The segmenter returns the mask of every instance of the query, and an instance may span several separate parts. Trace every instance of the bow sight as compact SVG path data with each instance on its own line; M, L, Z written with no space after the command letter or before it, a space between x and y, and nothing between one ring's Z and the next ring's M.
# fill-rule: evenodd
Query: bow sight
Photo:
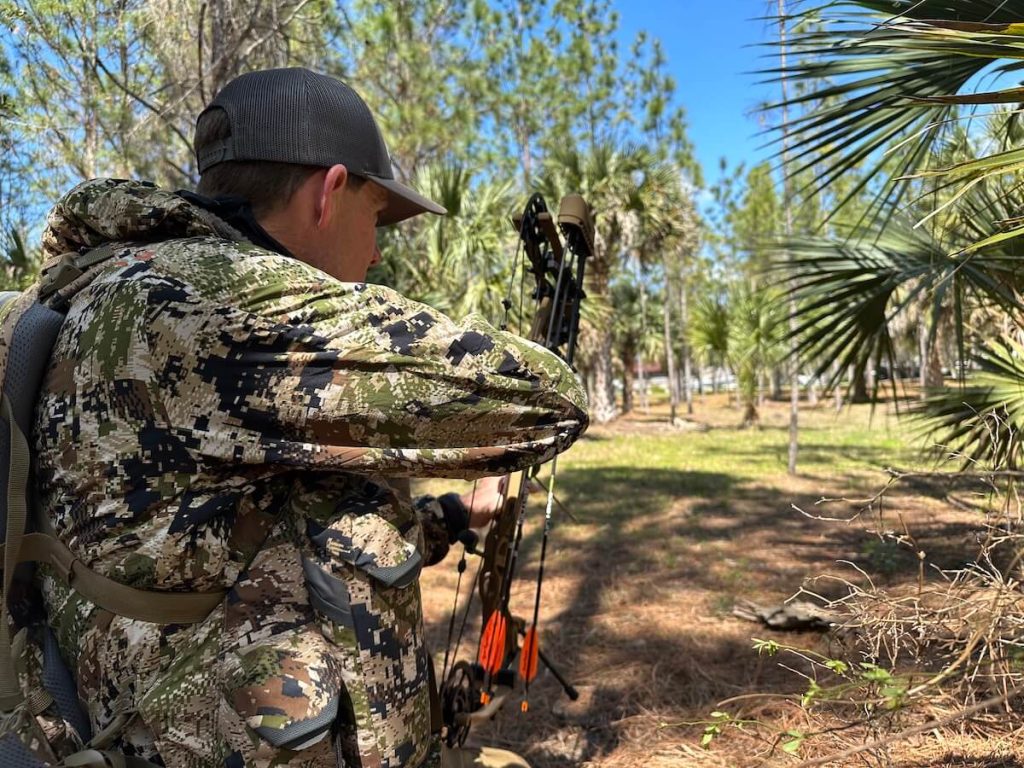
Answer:
M473 724L491 719L521 683L523 690L522 711L528 710L529 685L537 672L539 662L549 669L571 699L579 698L576 691L553 666L548 656L540 650L537 627L548 535L550 529L557 457L552 462L532 623L511 614L509 607L510 589L522 536L527 496L540 466L522 472L516 496L509 497L488 531L482 552L477 547L477 537L471 533L461 539L464 549L459 565L459 581L451 620L440 694L445 739L449 746L463 744ZM580 195L569 195L562 199L557 218L550 213L542 196L534 193L522 214L511 219L519 237L513 274L504 303L504 330L512 307L513 286L521 252L525 255L524 269L535 277L532 298L536 306L529 337L572 365L578 336L586 259L593 255L594 229L590 208ZM448 668L461 582L468 553L481 557L475 580L481 600L482 628L477 661L456 661ZM465 606L453 659L457 656L473 597L472 590ZM524 316L521 288L519 316Z
M589 207L580 195L569 195L563 198L560 205L557 228L542 196L534 193L522 214L514 216L512 222L519 235L519 242L529 262L528 270L535 278L535 287L532 297L538 304L529 338L557 353L565 345L565 351L559 355L572 366L578 332L580 303L585 297L583 286L585 261L593 252L594 228ZM503 303L507 315L511 307L511 281L510 291ZM566 241L564 246L559 231Z

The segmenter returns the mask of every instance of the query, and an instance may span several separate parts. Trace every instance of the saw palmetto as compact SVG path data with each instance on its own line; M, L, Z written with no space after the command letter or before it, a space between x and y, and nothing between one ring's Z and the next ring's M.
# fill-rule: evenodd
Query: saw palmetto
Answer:
M934 150L945 134L962 116L963 105L1003 105L1024 102L1018 84L978 94L974 88L983 73L1000 83L1024 67L1024 0L981 2L974 0L923 2L879 0L843 0L805 10L789 19L794 31L789 40L792 51L788 68L764 70L771 78L784 76L797 85L786 105L795 116L788 125L790 140L790 173L807 177L809 190L822 190L854 170L860 182L847 190L839 206L860 194L881 173L900 178L934 170L955 175L962 183L1023 168L1024 155L1014 150L971 160L969 165L946 169L932 168ZM874 211L884 219L895 210L892 204L906 200L908 186L893 182L884 188Z

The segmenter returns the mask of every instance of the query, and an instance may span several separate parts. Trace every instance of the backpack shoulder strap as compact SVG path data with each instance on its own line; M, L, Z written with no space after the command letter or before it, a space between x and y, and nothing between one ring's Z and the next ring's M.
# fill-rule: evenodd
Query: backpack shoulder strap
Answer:
M84 253L67 252L43 265L40 276L38 297L40 301L49 301L56 294L73 285L93 267L111 258L122 248L124 244L106 243ZM75 285L70 295L61 295L61 301L67 301L84 285Z

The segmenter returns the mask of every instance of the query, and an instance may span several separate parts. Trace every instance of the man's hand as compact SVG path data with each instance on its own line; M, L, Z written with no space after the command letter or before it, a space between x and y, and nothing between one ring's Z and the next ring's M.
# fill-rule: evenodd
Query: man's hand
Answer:
M483 528L500 513L504 502L508 484L508 475L504 476L483 478L475 483L474 488L462 495L461 499L469 513L469 528Z

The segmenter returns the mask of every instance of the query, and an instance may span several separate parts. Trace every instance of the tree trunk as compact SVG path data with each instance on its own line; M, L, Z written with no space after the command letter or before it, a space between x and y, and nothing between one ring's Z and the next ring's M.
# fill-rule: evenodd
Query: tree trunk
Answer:
M623 366L623 415L633 413L633 368L628 364Z
M924 379L923 384L926 389L934 389L941 388L944 382L941 349L942 345L940 329L936 328L931 335L932 339L926 339L926 364L924 368ZM937 319L937 324L942 321Z
M645 364L642 352L647 339L646 329L647 305L646 281L644 280L639 260L636 261L636 274L637 282L640 288L641 326L641 335L635 358L637 375L639 379L639 389L641 408L646 416L649 412L649 404Z
M663 311L663 327L666 356L666 364L670 398L670 423L675 424L679 402L679 394L674 355L671 322L671 311L672 301L670 280L666 280L665 287L666 294Z
M813 374L808 381L807 389L808 405L812 407L817 406L818 402L817 379Z
M634 403L633 391L634 381L634 374L633 363L637 357L630 352L622 355L621 359L623 370L622 380L623 390L623 397L622 414L627 414L633 411Z
M737 401L742 404L743 412L741 428L748 428L757 426L759 419L757 403L760 376L756 366L748 359L740 362L736 370L736 383Z
M638 388L640 396L640 406L645 415L649 413L649 403L647 382L645 368L645 363L639 351L635 358L636 369L638 378Z
M756 406L756 402L753 398L744 402L744 407L743 416L741 424L741 428L752 428L759 425L759 414Z
M867 377L865 373L858 374L851 364L849 374L853 384L853 389L851 399L851 403L866 403L870 401L870 397L867 382Z
M610 331L599 334L593 370L594 376L594 385L590 394L591 418L597 423L606 423L615 418L617 411L615 402L614 385L613 354L613 341Z
M688 326L688 293L686 285L681 280L680 289L680 295L681 333L683 342L682 351L682 391L688 415L693 415L693 394L691 384L691 378L692 374L690 348L687 340Z
M782 390L783 372L780 366L775 366L771 372L771 399L777 401L782 399Z

